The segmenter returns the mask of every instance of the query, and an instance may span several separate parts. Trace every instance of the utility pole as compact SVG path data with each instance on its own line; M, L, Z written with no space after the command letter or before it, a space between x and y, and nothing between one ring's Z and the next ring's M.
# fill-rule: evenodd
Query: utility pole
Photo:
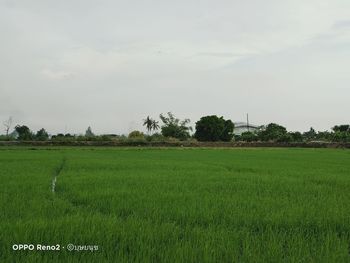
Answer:
M247 129L249 133L249 117L248 112L246 116L247 118Z

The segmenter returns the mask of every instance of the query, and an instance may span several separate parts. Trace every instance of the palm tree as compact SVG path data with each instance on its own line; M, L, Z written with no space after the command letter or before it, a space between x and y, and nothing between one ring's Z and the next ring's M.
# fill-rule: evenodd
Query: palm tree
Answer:
M153 120L152 123L152 129L155 131L159 129L160 127L158 123L160 122Z
M147 118L142 121L144 121L143 126L146 126L146 128L148 132L148 133L152 130L153 126L153 122L154 122L148 115Z

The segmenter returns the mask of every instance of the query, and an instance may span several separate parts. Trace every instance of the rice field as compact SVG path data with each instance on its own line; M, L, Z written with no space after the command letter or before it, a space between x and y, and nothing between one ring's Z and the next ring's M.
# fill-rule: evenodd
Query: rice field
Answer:
M350 262L350 151L329 149L285 149L262 148L250 149L132 148L14 148L0 149L0 262L309 262ZM32 244L35 249L20 247L21 244Z

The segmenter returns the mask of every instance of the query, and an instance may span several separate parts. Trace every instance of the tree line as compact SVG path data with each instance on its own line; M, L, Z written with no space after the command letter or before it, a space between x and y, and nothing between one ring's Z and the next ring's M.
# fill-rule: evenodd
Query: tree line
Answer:
M169 111L167 114L159 114L160 123L148 115L143 121L143 125L147 131L147 135L140 131L133 131L126 136L113 134L95 135L89 126L84 135L73 135L68 133L64 134L61 133L50 136L48 132L43 128L35 132L31 131L29 127L25 125L16 125L11 133L13 121L11 117L3 122L5 135L0 135L0 140L39 141L55 140L68 141L89 141L94 140L99 141L122 140L168 141L177 140L183 141L188 140L195 140L205 142L214 142L219 141L228 142L232 141L253 142L303 142L314 141L337 142L350 142L350 125L337 125L333 127L331 131L321 131L317 132L312 128L308 131L302 133L298 131L287 131L286 127L275 123L271 123L267 125L260 126L252 131L246 131L238 135L234 135L234 122L215 115L203 116L195 124L195 130L192 134L193 129L190 125L190 119L185 119L181 120Z

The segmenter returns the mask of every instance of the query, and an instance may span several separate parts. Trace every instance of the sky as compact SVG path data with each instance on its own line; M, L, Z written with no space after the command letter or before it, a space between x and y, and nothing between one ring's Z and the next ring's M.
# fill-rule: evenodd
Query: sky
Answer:
M160 113L172 112L179 118L190 118L192 127L200 117L215 114L235 122L245 121L247 112L251 123L258 125L276 122L292 130L307 131L311 126L318 130L330 130L331 126L350 122L350 0L219 0L179 0L175 1L157 0L128 1L110 0L33 0L29 1L11 0L0 0L0 117L1 123L11 115L15 124L28 125L34 132L43 127L50 133L84 133L89 125L96 134L110 133L125 134L133 130L144 130L141 120L149 116L158 120Z

